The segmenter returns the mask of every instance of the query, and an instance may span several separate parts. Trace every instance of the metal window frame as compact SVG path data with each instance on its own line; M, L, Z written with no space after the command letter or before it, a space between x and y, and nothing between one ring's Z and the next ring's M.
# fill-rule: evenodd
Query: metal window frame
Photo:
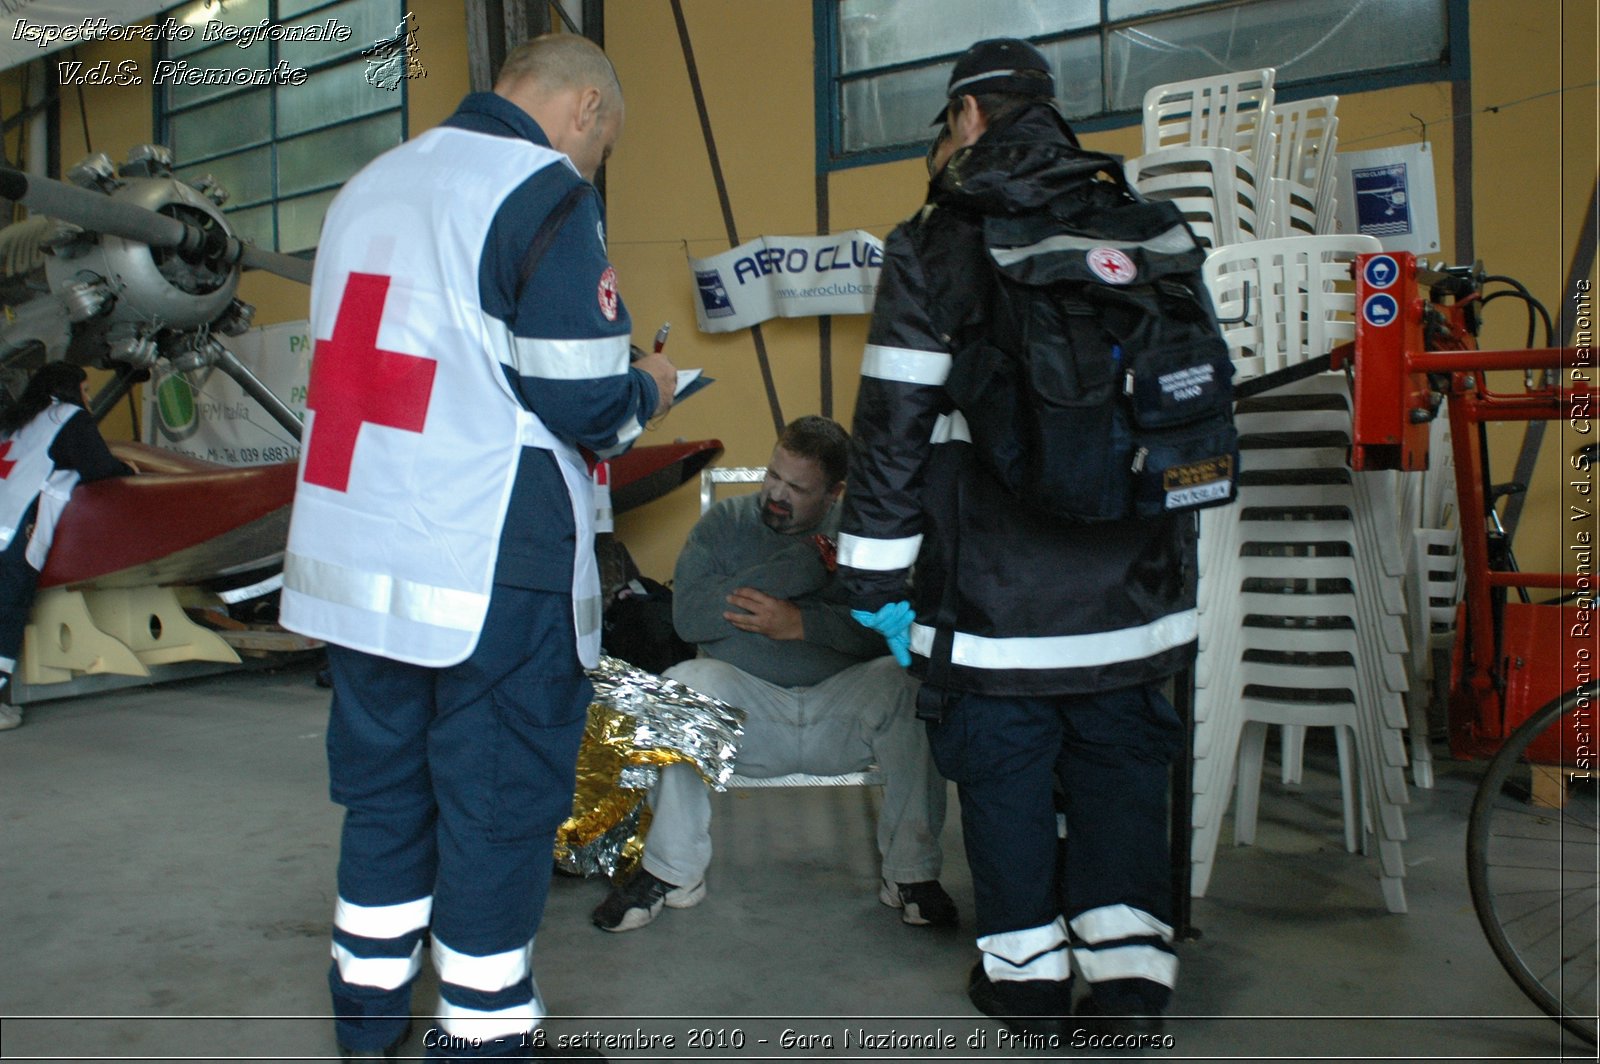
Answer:
M814 97L816 121L816 170L821 173L920 157L927 151L927 140L857 151L843 150L843 88L844 84L949 62L960 56L957 51L845 73L839 68L839 0L812 0L815 57ZM1277 98L1287 101L1380 89L1410 84L1465 81L1469 75L1469 52L1467 0L1443 0L1446 22L1446 48L1439 60L1300 81L1290 80L1278 87ZM1036 44L1047 45L1074 38L1097 37L1101 40L1101 100L1107 97L1104 52L1111 33L1126 26L1153 25L1214 10L1251 5L1264 0L1217 0L1174 11L1112 21L1108 16L1109 0L1100 0L1100 20L1092 26L1029 37ZM1143 117L1137 108L1071 120L1075 131L1090 132L1137 125Z
M281 244L279 205L286 200L298 199L342 186L343 181L324 184L287 195L280 190L278 145L284 141L398 112L402 142L409 131L409 89L403 78L397 89L399 103L354 117L340 118L296 132L293 137L280 136L277 98L273 86L244 86L183 106L169 106L168 86L158 86L151 96L152 126L157 142L169 143L172 132L171 118L256 93L268 93L269 135L220 152L175 160L181 169L269 147L270 195L245 202L229 202L224 212L271 206L272 250L278 250ZM315 20L319 14L328 13L353 0L330 0L294 14L289 21ZM361 60L358 52L304 66L308 76ZM277 66L280 42L268 39L257 43L268 48L268 68ZM390 0L396 25L405 18L406 0ZM279 24L279 0L268 0L268 18L273 25ZM158 47L157 60L172 58L164 41ZM312 248L295 254L311 254Z

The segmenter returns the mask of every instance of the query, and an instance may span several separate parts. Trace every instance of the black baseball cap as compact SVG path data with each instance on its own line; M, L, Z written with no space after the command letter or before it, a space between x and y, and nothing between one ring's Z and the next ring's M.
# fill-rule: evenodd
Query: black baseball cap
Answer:
M949 79L945 104L931 124L938 125L945 121L950 100L962 95L978 95L990 93L1007 93L1051 99L1055 94L1053 73L1048 61L1038 49L1026 41L1013 38L998 38L980 41L972 45L957 59Z

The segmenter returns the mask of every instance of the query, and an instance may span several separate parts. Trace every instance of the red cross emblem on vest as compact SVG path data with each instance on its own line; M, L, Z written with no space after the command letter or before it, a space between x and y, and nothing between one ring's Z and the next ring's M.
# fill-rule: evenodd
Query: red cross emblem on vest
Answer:
M0 479L7 479L18 463L16 460L6 460L14 441L8 440L0 444Z
M317 413L304 467L305 482L343 492L347 490L354 449L363 424L371 424L420 433L423 429L432 392L437 360L377 348L377 339L391 277L353 272L348 278L330 340L319 339L315 345L306 406Z

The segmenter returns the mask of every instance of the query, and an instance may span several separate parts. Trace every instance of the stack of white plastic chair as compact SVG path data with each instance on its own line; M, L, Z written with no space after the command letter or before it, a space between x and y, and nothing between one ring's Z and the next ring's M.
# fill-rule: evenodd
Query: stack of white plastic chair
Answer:
M1255 167L1248 157L1226 147L1184 146L1157 150L1127 161L1124 166L1129 183L1148 199L1172 201L1179 207L1201 246L1209 249L1257 237L1257 194Z
M1448 657L1456 634L1456 617L1464 586L1455 486L1455 474L1448 418L1440 416L1431 423L1428 468L1407 476L1401 527L1411 531L1405 585L1410 648L1407 712L1410 731L1413 784L1424 789L1433 787L1433 766L1428 709L1434 692L1435 658L1442 650Z
M1217 147L1239 152L1260 171L1267 156L1268 114L1273 104L1273 68L1234 73L1155 86L1146 93L1143 106L1143 152L1147 154L1175 147Z
M1229 797L1236 789L1235 838L1241 844L1253 841L1266 726L1332 726L1339 744L1347 849L1375 840L1385 904L1403 913L1404 767L1405 624L1399 577L1406 563L1398 531L1400 493L1396 478L1353 473L1347 466L1351 408L1342 374L1323 374L1240 404L1241 482L1239 502L1201 515L1200 659L1196 671L1192 894L1207 890ZM1253 242L1213 250L1204 273L1221 318L1235 320L1223 327L1241 379L1316 358L1354 335L1349 263L1356 253L1380 249L1371 237L1307 237Z
M1260 227L1263 238L1331 232L1333 220L1338 118L1335 113L1338 97L1329 96L1288 103L1273 103L1266 118L1272 145L1271 166L1263 167L1258 183L1265 194Z

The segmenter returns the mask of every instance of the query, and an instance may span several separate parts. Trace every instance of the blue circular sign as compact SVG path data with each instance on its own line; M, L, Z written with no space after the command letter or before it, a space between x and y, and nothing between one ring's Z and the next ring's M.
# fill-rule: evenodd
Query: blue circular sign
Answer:
M1363 318L1370 325L1381 328L1389 325L1397 319L1399 314L1398 304L1394 297L1384 293L1377 293L1368 297L1363 304L1362 309Z
M1369 286L1381 289L1391 286L1398 279L1399 273L1396 260L1388 255L1380 255L1366 261L1363 272L1364 279Z

